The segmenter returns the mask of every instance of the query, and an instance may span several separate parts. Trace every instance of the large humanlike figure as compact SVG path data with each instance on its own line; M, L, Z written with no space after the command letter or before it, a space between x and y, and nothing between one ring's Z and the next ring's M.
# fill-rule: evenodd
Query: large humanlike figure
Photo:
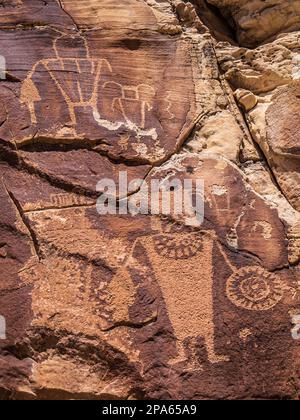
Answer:
M43 100L41 92L35 81L41 75L46 72L50 77L66 103L70 119L63 124L69 128L67 134L76 137L76 128L78 121L76 110L81 108L90 109L95 122L100 126L110 131L115 131L121 129L126 129L136 133L137 137L149 136L156 140L158 135L155 128L146 128L146 114L151 111L152 107L151 103L155 95L154 89L150 86L143 84L135 86L124 86L114 80L113 70L110 64L106 59L92 58L89 49L86 39L80 35L62 35L54 40L53 47L55 54L55 58L42 59L35 64L22 84L21 93L21 102L27 105L30 112L32 125L37 123L36 103ZM110 102L110 114L114 116L114 111L118 116L118 120L110 120L102 116L99 110L100 93L107 95L106 101ZM41 84L43 88L47 88L46 84ZM102 76L105 72L105 80Z
M214 230L187 230L185 226L177 223L166 222L154 217L152 221L153 235L141 237L136 240L128 257L127 262L116 274L108 288L111 306L117 309L111 322L121 323L125 321L130 322L129 311L120 310L122 306L134 304L134 300L130 295L130 290L137 290L140 286L134 283L130 273L137 270L140 274L140 279L147 277L147 284L157 282L176 341L177 356L168 362L172 365L186 361L193 370L199 366L197 359L197 343L199 339L203 339L206 347L208 361L213 364L227 362L231 359L226 355L218 354L216 350L215 333L215 325L214 278L216 274L213 267L213 255L214 247L218 249L223 258L225 263L232 273L226 281L226 294L229 301L239 308L250 311L268 311L277 305L282 299L286 286L275 276L258 265L248 266L238 269L231 261L220 242ZM136 256L141 254L141 249L151 264L149 268ZM121 319L125 312L127 320ZM121 296L126 296L126 301L122 301ZM188 354L188 348L193 354Z

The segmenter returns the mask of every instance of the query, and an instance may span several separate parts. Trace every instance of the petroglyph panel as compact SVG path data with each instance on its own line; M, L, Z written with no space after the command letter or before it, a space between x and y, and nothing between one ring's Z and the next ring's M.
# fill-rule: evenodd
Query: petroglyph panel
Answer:
M267 270L276 264L284 248L284 240L278 244L278 251L270 256L265 254L265 248L270 240L281 231L280 225L265 224L263 220L253 220L245 225L247 219L251 218L253 207L265 214L273 211L263 201L246 187L244 179L240 179L239 189L244 185L244 196L235 196L236 182L232 186L226 182L234 177L224 176L227 171L236 173L236 180L240 178L231 163L220 160L191 158L187 155L181 158L180 175L183 167L193 167L192 177L203 175L209 176L209 170L221 170L223 175L215 184L207 185L207 211L214 223L215 231L206 226L186 229L180 220L172 222L167 218L153 218L151 225L140 225L142 235L136 231L135 223L131 224L128 216L111 224L111 216L100 220L94 215L95 209L69 209L52 212L50 220L48 212L31 212L29 218L39 238L43 238L42 252L56 255L58 259L57 272L75 272L71 277L77 286L65 280L66 294L70 294L70 303L75 299L83 303L75 305L77 314L84 307L94 325L98 325L102 333L132 326L150 325L161 317L166 316L173 335L174 349L168 356L167 364L176 368L183 365L195 371L202 371L207 362L213 365L231 364L233 348L226 346L226 352L220 350L218 334L220 326L215 321L220 315L220 308L216 303L216 295L220 295L229 312L238 307L244 314L268 312L283 304L285 296L299 292L286 281L278 278ZM245 257L236 261L227 244L227 235L218 208L223 208L227 231L235 227L238 243L244 246ZM252 244L248 242L249 226L255 226L249 233L259 236L265 243L263 247L256 250L257 257L251 256L251 266L247 254L247 246L250 255ZM89 264L87 268L75 261L73 268L64 269L64 258L75 258L80 255ZM233 205L228 206L227 198L221 205L209 198L229 195ZM217 252L223 267L221 273L215 270L214 261ZM199 358L198 347L199 340L203 340L206 356ZM138 334L131 332L131 351L136 351L135 344ZM60 277L53 266L48 273L53 280ZM164 178L163 168L152 175ZM98 227L100 222L107 234L100 234ZM116 231L117 227L124 237L120 240ZM243 200L248 200L249 206L247 212ZM266 269L259 265L259 261L264 261ZM221 276L223 283L217 290ZM72 238L67 237L72 230Z
M299 395L299 354L300 275L299 258L299 132L298 33L285 34L257 48L249 50L237 46L226 19L202 2L180 2L173 0L47 0L3 0L0 18L0 53L5 59L7 67L6 78L0 86L0 399L116 399L131 400L272 399L297 399ZM135 180L173 182L194 181L180 215L175 212L175 201L164 214L99 215L95 204L106 188L98 182L108 178L119 187L121 173L127 172L128 184ZM134 190L119 192L118 205L128 200L137 204L150 193L134 182ZM196 216L193 206L199 200L204 208L203 220ZM171 201L179 198L176 188L170 191ZM249 0L241 9L257 7ZM198 191L196 181L205 187ZM261 146L257 151L253 139Z
M279 277L270 272L284 248L284 239L277 244L278 250L269 255L264 254L272 238L281 236L282 225L270 222L272 228L267 229L263 219L256 214L272 214L272 210L246 186L246 182L230 162L209 158L201 158L185 154L178 161L174 176L210 176L210 171L221 170L220 176L206 186L208 220L201 226L187 227L180 218L173 217L125 216L99 216L94 208L71 208L30 212L26 214L39 245L43 263L22 273L22 281L34 283L33 297L34 325L36 329L46 325L50 329L60 329L93 336L121 349L150 383L157 387L158 374L163 367L148 369L151 365L166 366L174 381L178 381L177 375L187 371L198 380L198 376L210 372L234 372L242 351L253 370L263 348L253 338L258 334L268 334L271 323L261 319L273 315L272 328L279 328L287 333L291 343L296 343L291 334L290 318L281 315L288 312L286 301L295 303L299 292L296 283L292 284L288 277ZM237 258L236 249L228 247L227 234L233 226L236 230L238 247L243 243L243 249ZM259 236L263 246L256 249L256 256L250 254L252 244L248 239L249 234ZM272 358L279 360L283 350L268 336L275 348ZM151 175L165 179L169 169L162 167ZM227 199L218 204L211 198L229 195L231 205L227 206ZM218 208L225 210L226 230ZM66 205L64 196L58 196L59 204ZM237 187L243 194L234 193ZM257 210L252 220L253 207ZM194 169L186 172L183 168Z
M40 55L38 59L30 47L28 35L21 36L8 34L6 42L7 48L3 52L7 58L7 64L12 74L21 80L19 109L28 125L20 131L17 120L11 129L15 134L13 140L7 135L7 140L16 142L20 148L25 148L33 144L86 144L96 152L104 153L114 159L124 158L134 162L153 163L164 159L177 149L182 131L191 124L197 115L192 74L192 63L189 53L189 40L172 39L161 34L153 34L150 43L144 32L137 38L131 34L121 34L116 38L97 31L88 32L82 35L65 33L60 29L39 29L39 36L36 41L39 46ZM9 46L12 42L19 49L28 51L26 64L21 67L18 56L11 56Z

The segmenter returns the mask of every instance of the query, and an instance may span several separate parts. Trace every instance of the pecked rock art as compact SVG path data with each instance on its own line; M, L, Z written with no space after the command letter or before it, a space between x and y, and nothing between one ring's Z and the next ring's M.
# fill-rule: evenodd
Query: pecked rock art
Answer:
M52 35L52 46L47 45L49 56L36 61L21 84L20 101L21 108L28 111L30 131L15 140L22 147L34 143L53 144L79 142L89 145L95 151L106 154L115 159L120 157L145 163L162 160L178 147L181 133L197 115L194 103L194 87L187 74L192 74L190 57L186 48L188 41L177 41L173 42L162 35L156 36L155 43L167 51L163 56L144 39L107 39L104 45L100 38L91 35L66 33L54 29ZM147 60L151 62L148 75L137 74L141 62ZM128 65L125 54L127 49L132 57L129 70L124 72L121 68ZM184 94L178 103L178 90ZM135 49L130 47L136 43L142 46ZM46 121L43 116L45 112L49 114ZM113 56L107 53L113 50Z
M227 296L235 305L244 309L263 311L270 310L280 302L283 297L285 288L281 281L276 278L277 277L259 267L246 267L234 273L227 283Z
M92 301L94 306L101 295L111 309L107 319L109 329L127 325L138 325L138 321L131 317L131 307L137 305L134 296L138 299L138 291L148 283L156 283L176 341L176 356L167 360L170 366L186 363L193 370L201 369L201 365L197 360L197 343L200 338L204 339L208 361L213 364L230 363L230 356L218 354L215 348L215 328L214 319L216 310L214 296L214 280L213 255L217 249L228 269L228 275L224 280L224 296L234 306L248 312L260 313L270 311L282 302L286 294L297 294L297 288L277 277L271 272L254 261L250 265L238 267L231 260L223 248L215 231L209 230L188 231L181 223L160 222L156 225L153 219L151 234L135 240L127 259L117 271L108 284L104 284L98 289L93 289ZM245 206L237 207L237 202L230 204L233 198L229 187L213 185L212 196L217 192L219 198L226 191L227 198L217 208L215 200L207 202L213 209L222 210L223 217L230 215L239 234L237 239L242 245L242 237L247 235L248 223L241 232L232 212L238 212L244 208L244 213L237 218L241 224L244 217L248 218ZM257 221L251 234L261 236L267 244L275 233L276 228L271 225L266 231L264 224ZM220 162L208 159L201 171L207 171L207 167L232 168L229 164L220 166ZM149 313L148 321L156 319L159 312L156 304ZM182 159L184 165L195 164L195 159ZM217 211L214 216L216 224L220 226L222 221ZM266 266L272 263L269 255L265 261ZM149 261L148 265L143 264L143 257ZM193 354L189 355L186 350L192 348ZM145 314L140 313L139 322ZM261 203L265 212L269 210ZM230 230L230 225L227 221L226 225ZM140 281L136 281L137 275Z
M154 128L146 129L146 113L151 111L153 108L153 99L155 96L155 90L150 86L145 84L141 84L135 87L133 86L124 86L116 82L106 82L102 85L103 90L110 89L116 91L116 95L113 99L111 108L113 112L119 110L125 123L120 122L113 126L118 129L123 126L125 128L135 131L138 137L149 136L154 140L157 140L157 130ZM137 123L131 121L125 109L130 109L130 105L136 110ZM101 125L101 119L98 110L94 110L94 119ZM119 96L117 93L119 90Z
M37 118L35 106L35 102L43 101L33 80L37 73L45 70L49 75L62 95L68 108L70 120L66 122L66 128L56 134L63 137L67 136L76 137L76 131L77 119L75 110L78 108L90 109L96 122L99 126L111 131L116 131L122 128L134 131L138 137L150 135L155 141L157 138L157 133L155 128L145 129L146 111L150 111L152 108L150 101L155 94L152 87L147 85L141 84L135 87L125 86L115 82L106 82L101 85L103 90L115 85L121 92L121 96L113 98L111 106L113 112L119 106L124 120L114 122L102 118L97 107L98 105L99 85L101 82L102 72L105 71L113 77L113 70L109 62L105 59L101 60L91 58L87 40L82 36L61 35L53 41L53 49L57 58L41 60L35 64L22 85L21 92L21 102L27 105L29 109L32 124L37 124ZM127 115L124 107L124 101L136 103L140 109L141 118L137 126ZM71 44L75 45L77 57L71 57L66 54L66 45ZM66 81L64 71L75 72L76 76L73 80ZM90 85L84 82L88 76L90 80ZM143 100L140 96L144 96Z
M0 18L0 47L7 64L6 78L0 85L0 399L157 399L161 400L236 399L295 399L299 398L300 232L298 177L299 33L280 33L298 27L298 17L291 14L292 0L284 9L285 23L278 4L268 7L249 1L233 7L233 1L192 2L139 0L87 0L83 2L29 0L25 2L5 1ZM152 181L202 181L203 219L194 218L188 205L181 213L159 211L155 214L98 214L96 205L106 188L96 188L100 181L108 178L120 187L120 174L125 172L132 189L116 193L118 210L127 202L138 205L150 192L141 188ZM260 25L272 16L276 17L272 25ZM189 205L199 198L194 188ZM254 48L236 46L237 41ZM230 26L234 20L235 40ZM176 188L169 193L175 200Z
M281 302L286 294L298 293L297 288L273 274L254 260L251 265L239 267L235 265L224 248L216 231L196 229L188 231L183 222L171 223L168 219L156 222L152 221L152 234L136 240L130 252L125 266L118 270L108 290L110 301L114 307L118 308L117 313L112 313L112 325L121 324L123 311L119 311L120 299L116 295L127 291L127 297L123 303L134 300L128 296L128 287L135 295L139 286L130 279L130 273L137 270L142 278L149 276L154 278L160 291L176 342L176 356L167 362L172 366L184 362L193 370L201 369L201 365L197 359L197 343L200 337L204 340L208 361L213 364L230 363L230 356L218 354L215 348L215 319L216 303L214 297L214 278L213 255L217 251L231 274L224 280L224 295L232 305L243 310L257 313L270 311ZM220 214L225 218L229 216L234 223L234 227L237 232L237 245L247 233L248 223L241 231L239 224L247 217L246 210L237 218L240 223L236 224L233 212L237 213L246 207L237 208L238 202L233 203L232 191L228 188L213 185L211 194L212 200L207 203L215 211L214 222L221 227L222 220ZM275 228L270 225L271 236L266 235L265 230L253 230L252 234L261 236L266 243L272 239ZM207 158L206 165L199 170L205 171L209 165L217 167L221 163ZM136 255L146 255L151 268L145 266ZM195 163L195 159L181 158L182 164L188 166ZM226 198L216 203L214 195L219 197L226 193ZM123 321L130 322L130 311L126 311L126 317ZM268 256L265 262L267 266L271 262ZM223 171L227 166L230 171L230 164L223 165ZM188 355L187 350L192 348L192 354ZM226 225L230 230L230 225L227 221ZM265 213L269 209L265 207ZM163 172L159 175L163 177Z
M63 96L69 111L70 120L66 123L70 125L70 135L76 135L74 128L77 123L75 112L75 107L91 107L94 112L97 104L98 85L101 74L102 67L106 66L107 70L111 72L112 70L109 64L106 60L101 61L90 59L90 56L87 42L85 38L80 36L72 37L62 35L53 41L53 48L56 58L43 60L39 61L35 64L22 85L21 92L21 102L28 105L32 124L37 124L37 119L35 107L35 102L41 101L42 99L32 79L33 79L36 73L43 70L47 72ZM73 41L77 46L76 52L80 57L68 57L64 52L64 44ZM79 78L83 71L85 68L85 78L88 74L92 80L91 89L83 93L81 80ZM76 70L78 80L74 79L73 83L65 85L62 72L67 70L72 71Z
M211 157L201 158L186 153L177 160L179 171L172 176L186 174L184 168L193 168L190 177L205 176L209 179L211 171L221 171L211 184L207 183L207 217L211 220L198 227L187 227L183 220L155 217L144 216L136 219L129 216L98 216L94 207L74 202L74 208L58 208L50 210L28 211L26 215L40 246L41 264L22 273L22 280L34 283L33 297L34 327L74 331L78 334L93 334L115 348L121 348L140 375L148 377L149 387L156 386L156 377L168 367L177 388L170 391L173 396L183 395L177 373L189 372L196 377L207 372L227 372L235 369L240 343L251 343L261 327L267 332L269 326L258 324L261 318L275 316L280 318L280 328L288 333L290 342L295 343L296 327L291 331L291 317L282 319L283 308L295 305L298 298L298 289L289 276L279 276L270 271L277 266L285 243L280 238L282 227L270 219L270 227L266 230L258 213L271 215L274 211L246 187L245 181L231 163ZM221 322L223 318L229 322L237 341L223 342L224 327ZM248 234L260 239L261 247L249 258L246 253L252 249L252 241L248 241ZM237 236L236 245L242 253L237 257L236 250L226 233L235 230ZM278 248L268 255L269 245L275 236L279 239ZM162 180L168 172L163 167L158 170ZM148 368L159 361L162 366L157 370ZM248 355L249 347L243 344L243 355ZM250 351L258 357L260 346ZM217 255L221 270L214 267ZM59 201L58 205L67 206L69 201ZM199 343L203 343L203 354L199 352ZM250 221L254 210L256 222ZM242 193L236 196L236 187Z
M139 245L143 247L149 258L166 306L166 310L176 338L177 348L177 356L168 362L173 365L187 360L185 348L186 340L189 339L189 345L193 347L194 352L192 363L194 369L199 368L195 362L196 341L200 336L204 338L208 356L208 360L212 363L220 363L230 361L227 356L219 355L215 352L213 313L213 289L212 266L212 256L214 241L214 235L209 232L202 233L202 237L198 234L186 234L174 231L170 227L165 231L161 231L158 235L139 241ZM194 292L190 294L191 286ZM201 292L202 299L198 299ZM184 272L184 277L180 274Z

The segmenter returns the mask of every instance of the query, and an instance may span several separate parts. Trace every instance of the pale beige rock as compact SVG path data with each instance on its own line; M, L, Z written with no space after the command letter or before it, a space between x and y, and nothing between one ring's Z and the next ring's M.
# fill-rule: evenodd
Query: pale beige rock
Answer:
M256 96L251 92L243 89L237 89L239 90L235 91L235 96L238 102L243 108L245 111L249 111L254 108L257 104L258 100Z
M242 142L244 135L234 116L228 111L224 111L208 118L205 122L200 130L198 130L193 139L187 143L187 147L190 151L199 153L203 151L208 151L212 153L219 154L237 163L241 147Z
M299 211L300 207L299 194L299 130L298 126L299 116L299 89L298 85L299 69L299 32L281 35L278 39L252 50L242 49L223 43L218 44L218 54L221 66L229 83L236 89L236 97L243 107L248 125L253 138L262 150L283 193L295 209Z
M227 19L233 20L238 40L240 44L247 46L255 46L260 43L264 42L280 33L296 30L300 28L300 6L299 1L295 0L208 0L208 3L218 7Z

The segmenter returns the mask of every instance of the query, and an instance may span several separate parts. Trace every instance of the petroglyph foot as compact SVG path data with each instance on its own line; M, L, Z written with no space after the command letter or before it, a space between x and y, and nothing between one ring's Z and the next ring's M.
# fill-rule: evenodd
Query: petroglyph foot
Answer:
M197 359L194 359L190 361L189 362L185 368L184 367L184 371L189 372L194 372L192 373L203 371L203 367L202 366Z
M169 365L173 365L171 366L181 363L186 363L188 360L186 356L185 348L181 342L178 342L177 345L177 356L169 360Z
M223 363L231 361L229 360L231 359L227 356L223 355L219 355L213 354L215 355L210 355L208 358L209 362L213 364Z

